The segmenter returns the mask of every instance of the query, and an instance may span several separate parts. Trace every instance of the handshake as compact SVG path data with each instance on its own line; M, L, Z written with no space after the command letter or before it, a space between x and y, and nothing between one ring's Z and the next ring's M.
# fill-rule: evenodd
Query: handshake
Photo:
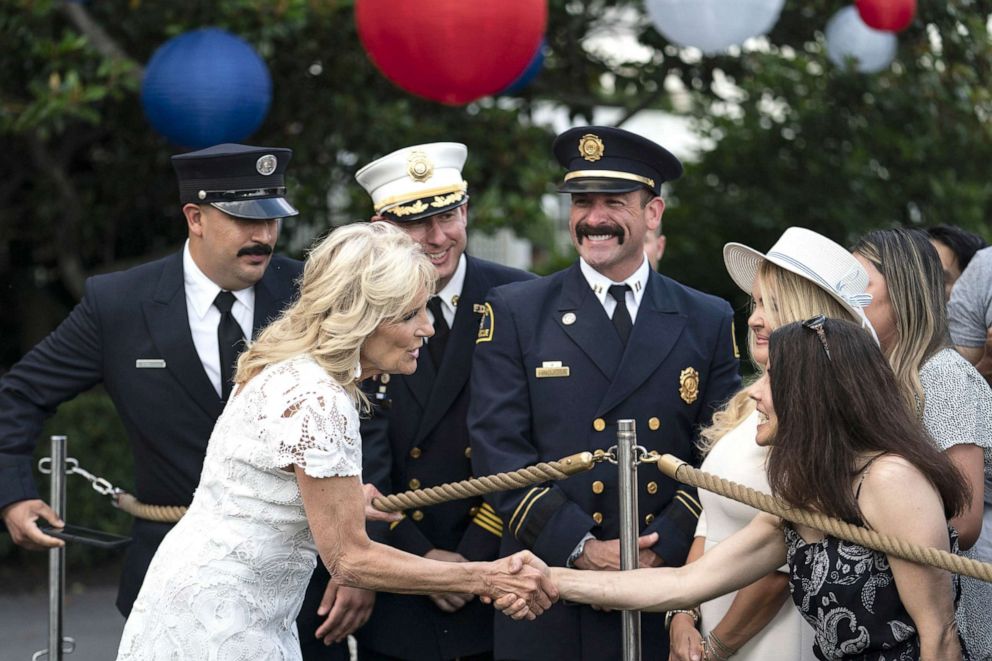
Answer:
M516 620L526 619L533 620L558 600L559 593L557 588L550 578L550 570L546 564L529 551L522 551L513 555L488 563L482 577L483 581L483 589L480 598L485 603L490 603L506 615Z

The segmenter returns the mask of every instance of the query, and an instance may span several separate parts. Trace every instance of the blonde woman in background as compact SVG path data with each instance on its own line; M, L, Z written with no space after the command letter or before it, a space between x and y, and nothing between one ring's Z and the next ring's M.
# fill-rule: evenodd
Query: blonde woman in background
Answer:
M992 478L992 392L983 378L971 364L951 348L946 315L943 273L940 260L926 233L918 230L894 229L870 232L854 246L854 255L869 273L868 291L874 298L865 311L877 331L883 352L891 364L904 395L938 448L945 452L968 482L971 494L969 506L950 522L958 532L963 555L985 561L992 560L969 551L979 538L992 538L992 530L983 530L984 488L986 479ZM961 597L957 612L958 627L973 659L992 659L992 584L963 576L961 580Z
M869 326L860 307L869 299L863 295L868 281L867 274L842 246L808 229L790 227L766 255L735 242L724 247L725 264L735 283L752 297L752 312L748 320L748 342L751 359L761 372L767 360L769 335L781 325L821 315L854 321ZM789 578L783 567L740 590L700 604L699 608L670 612L671 661L736 658L758 661L813 661L813 631L787 599ZM701 449L706 456L701 469L769 493L765 470L768 448L755 444L758 416L754 402L745 388L729 401L723 410L714 415L713 424L701 433ZM706 491L699 491L703 510L687 562L700 558L707 551L748 524L759 513L755 509Z
M375 488L362 486L359 410L368 408L357 381L381 373L413 373L424 339L434 333L425 308L428 293L433 290L436 271L418 246L401 231L385 223L361 223L335 230L310 253L303 273L299 299L271 324L240 358L233 393L211 436L199 485L190 508L158 549L124 631L117 659L210 658L300 659L300 649L294 622L319 555L336 583L375 590L420 593L456 592L480 595L514 618L533 618L550 605L556 591L545 578L546 567L527 552L491 563L449 563L430 560L370 541L365 532L365 519L396 520L400 517L377 512L368 505Z

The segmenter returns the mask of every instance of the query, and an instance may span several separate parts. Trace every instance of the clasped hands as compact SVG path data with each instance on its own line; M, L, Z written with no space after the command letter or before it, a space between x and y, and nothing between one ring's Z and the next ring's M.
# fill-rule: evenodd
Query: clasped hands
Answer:
M530 551L521 551L513 555L488 563L487 568L483 575L484 588L480 598L484 603L491 603L494 607L513 619L518 620L524 619L533 620L558 600L558 590L550 578L550 572L547 565Z

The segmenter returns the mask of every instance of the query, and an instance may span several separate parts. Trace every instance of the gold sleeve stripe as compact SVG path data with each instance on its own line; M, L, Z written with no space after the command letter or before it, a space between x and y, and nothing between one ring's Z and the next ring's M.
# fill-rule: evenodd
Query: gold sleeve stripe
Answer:
M514 536L519 535L520 530L526 520L530 510L537 501L551 491L549 487L546 487L542 490L531 499L519 520L514 531Z
M474 517L475 520L484 520L495 526L502 527L502 520L497 516L493 514L480 510Z
M675 497L675 499L682 503L690 513L694 516L698 518L700 514L700 510L695 509L686 499L681 496L677 494Z
M684 496L690 501L695 504L695 505L701 512L702 508L701 503L694 497L690 493L680 489L675 492Z
M406 517L405 513L403 516L404 517L399 520L391 522L389 527L390 531L394 530Z
M503 530L501 526L495 526L487 521L479 520L481 519L477 518L472 521L480 527L498 537L502 537Z
M541 490L541 487L533 487L522 499L511 516L509 524L513 526L517 519L518 515L532 497Z
M487 512L496 515L496 513L494 509L489 503L484 501L480 507L480 511Z

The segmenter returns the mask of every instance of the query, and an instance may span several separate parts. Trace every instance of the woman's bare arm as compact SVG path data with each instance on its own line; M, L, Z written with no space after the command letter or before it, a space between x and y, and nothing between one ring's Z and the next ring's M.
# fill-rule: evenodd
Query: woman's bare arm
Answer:
M761 513L747 526L703 555L699 560L683 567L642 569L618 572L596 572L551 568L551 574L563 599L616 609L662 611L689 607L752 583L784 563L786 546L778 518Z
M983 449L979 446L971 444L960 444L949 447L946 451L947 455L966 479L971 491L971 496L968 507L960 514L950 521L959 534L959 543L961 548L966 550L972 547L977 541L981 533L982 528L984 504L984 458Z

